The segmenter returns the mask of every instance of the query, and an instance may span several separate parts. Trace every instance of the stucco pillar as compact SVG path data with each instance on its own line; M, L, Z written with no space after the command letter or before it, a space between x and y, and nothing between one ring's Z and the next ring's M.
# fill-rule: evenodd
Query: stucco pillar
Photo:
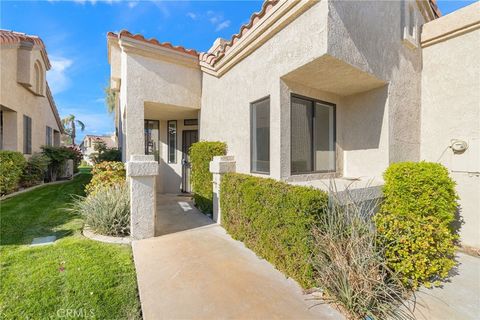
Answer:
M221 223L220 193L220 187L221 179L223 174L236 171L236 163L233 156L215 156L210 163L210 171L213 175L213 220L219 224Z
M127 177L129 177L130 193L131 228L131 237L134 239L142 239L154 237L156 210L156 177L158 174L158 164L154 159L154 155L132 155L130 160L127 164Z

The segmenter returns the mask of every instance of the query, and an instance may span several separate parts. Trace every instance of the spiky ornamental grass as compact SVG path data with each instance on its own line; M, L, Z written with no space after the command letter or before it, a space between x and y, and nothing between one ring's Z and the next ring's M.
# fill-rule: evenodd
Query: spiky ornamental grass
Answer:
M322 216L313 231L314 239L314 251L312 257L316 281L326 293L325 300L330 300L340 306L348 316L354 319L414 319L413 315L407 307L404 301L406 290L399 279L386 265L382 249L377 246L377 236L371 218L378 206L378 200L372 200L365 202L358 201L348 189L340 194L334 190L330 190L331 199L327 214Z
M85 197L80 196L76 196L71 209L72 211L81 215L85 219L85 224L95 232L103 235L114 236L125 236L130 234L130 203L128 187L126 183L119 183L119 184L102 188L91 194Z

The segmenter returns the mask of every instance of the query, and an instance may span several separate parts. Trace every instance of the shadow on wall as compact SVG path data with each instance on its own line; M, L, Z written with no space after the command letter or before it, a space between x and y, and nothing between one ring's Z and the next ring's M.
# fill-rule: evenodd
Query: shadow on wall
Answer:
M182 178L180 174L178 174L172 167L170 163L170 165L161 157L159 164L159 177L157 180L157 192L166 193L181 193L181 188ZM177 159L178 162L182 160Z
M344 98L341 108L342 108L343 120L342 131L343 139L342 146L344 151L374 149L378 149L382 132L382 128L385 110L388 98L388 85L365 92L349 96Z

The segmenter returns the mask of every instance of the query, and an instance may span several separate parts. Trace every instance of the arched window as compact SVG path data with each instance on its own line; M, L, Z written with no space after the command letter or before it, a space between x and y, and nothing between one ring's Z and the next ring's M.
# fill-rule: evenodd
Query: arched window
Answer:
M44 75L42 67L40 62L37 60L34 65L34 89L36 93L41 95L43 94L44 80Z

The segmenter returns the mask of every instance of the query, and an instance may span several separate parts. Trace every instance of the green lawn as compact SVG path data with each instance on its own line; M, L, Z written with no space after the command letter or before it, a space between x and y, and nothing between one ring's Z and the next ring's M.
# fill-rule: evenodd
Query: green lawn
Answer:
M65 210L69 205L73 194L83 194L84 185L90 180L89 173L82 173L70 182L42 187L0 202L0 319L42 319L69 318L118 319L141 319L136 279L130 246L106 244L87 239L80 234L83 223L81 218ZM34 237L56 235L58 240L52 245L33 247L28 246Z

